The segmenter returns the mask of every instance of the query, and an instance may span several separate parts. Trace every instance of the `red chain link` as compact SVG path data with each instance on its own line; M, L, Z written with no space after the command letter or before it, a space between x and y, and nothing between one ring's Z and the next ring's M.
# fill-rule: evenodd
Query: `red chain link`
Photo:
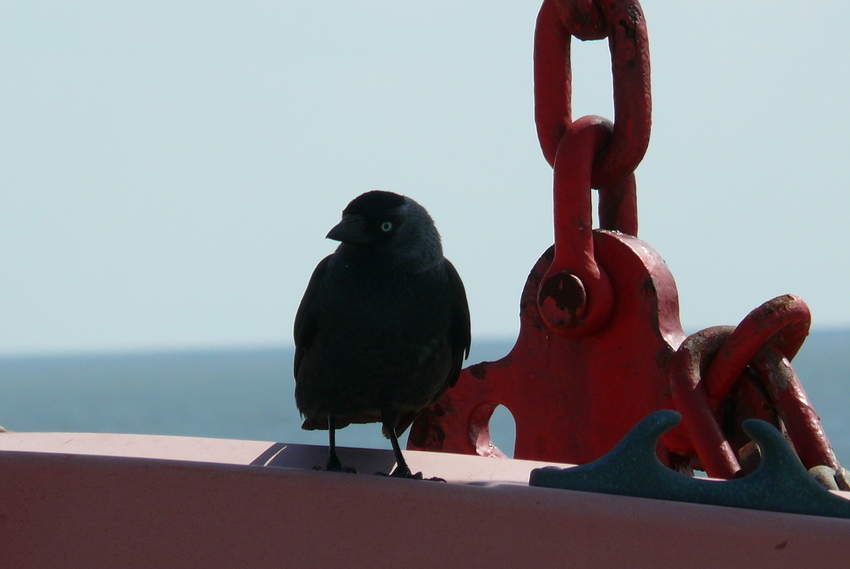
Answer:
M617 0L602 2L587 0L545 0L538 17L535 39L534 73L535 85L535 117L539 140L546 160L554 166L556 153L566 130L571 124L571 90L570 41L571 35L583 40L608 38L612 57L614 110L615 120L612 126L605 121L612 133L595 159L591 186L597 189L619 187L639 164L648 146L651 122L650 66L647 30L640 4L635 0Z
M724 405L731 397L743 399L742 392L733 397L733 387L740 387L745 368L751 368L767 392L770 400L759 403L775 410L802 463L808 469L822 464L836 470L840 467L818 417L808 400L800 382L789 363L804 342L810 326L810 312L804 300L792 295L784 295L767 302L751 312L737 327L713 327L688 337L678 349L671 366L670 378L675 407L682 415L682 430L670 432L664 439L669 449L684 455L695 453L709 476L732 479L743 471L735 449L722 425L726 423Z

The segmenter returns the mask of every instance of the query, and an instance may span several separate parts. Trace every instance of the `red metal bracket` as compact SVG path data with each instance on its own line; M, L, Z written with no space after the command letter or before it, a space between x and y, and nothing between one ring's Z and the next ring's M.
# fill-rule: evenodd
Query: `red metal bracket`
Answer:
M584 463L599 457L615 445L636 423L651 412L668 405L668 367L676 348L684 337L678 319L678 301L674 281L662 259L640 240L617 232L595 231L593 235L597 262L610 277L614 301L612 317L594 333L580 339L553 333L540 316L537 303L539 281L554 259L553 248L543 254L531 272L521 298L520 333L513 350L502 360L473 365L463 371L456 386L417 419L410 434L407 448L495 456L505 456L490 440L488 421L495 407L501 403L513 414L516 424L515 458Z

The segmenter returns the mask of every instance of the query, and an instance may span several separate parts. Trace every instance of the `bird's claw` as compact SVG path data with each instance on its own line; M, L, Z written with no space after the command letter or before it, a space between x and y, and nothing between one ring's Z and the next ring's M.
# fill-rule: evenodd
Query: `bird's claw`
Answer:
M318 466L314 466L311 470L318 471L336 472L357 474L359 472L355 468L351 467L330 468Z
M401 468L396 467L390 474L389 476L395 478L399 478L421 480L424 478L422 472L412 473L409 469L405 468L399 469Z
M357 471L354 467L346 467L341 464L335 453L328 459L325 470L331 472L354 473L356 475ZM313 469L321 470L320 466Z
M422 480L423 476L421 472L414 474L409 471L401 471L397 468L390 473L380 472L374 473L379 476L395 478L407 479L416 480Z
M400 469L396 468L389 474L381 472L374 473L379 476L416 480L432 481L445 483L447 480L437 477L424 478L422 472L412 473L408 470Z

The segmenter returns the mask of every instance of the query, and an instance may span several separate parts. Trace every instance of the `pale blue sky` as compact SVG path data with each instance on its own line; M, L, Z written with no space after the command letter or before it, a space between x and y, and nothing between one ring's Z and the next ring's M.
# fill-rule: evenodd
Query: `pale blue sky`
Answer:
M0 12L0 353L290 344L292 319L313 266L335 246L323 238L350 198L374 187L409 194L430 210L443 236L445 250L467 283L475 337L511 338L518 329L518 296L530 268L551 242L551 172L538 147L532 117L531 40L539 2L27 2L5 1ZM640 236L665 258L678 283L682 321L687 330L738 322L752 309L778 294L797 293L809 303L816 328L850 327L850 254L845 221L850 210L849 106L850 3L820 0L795 5L764 1L664 2L648 0L643 4L651 40L654 120L650 149L638 172ZM609 59L605 42L575 43L575 113L611 116Z

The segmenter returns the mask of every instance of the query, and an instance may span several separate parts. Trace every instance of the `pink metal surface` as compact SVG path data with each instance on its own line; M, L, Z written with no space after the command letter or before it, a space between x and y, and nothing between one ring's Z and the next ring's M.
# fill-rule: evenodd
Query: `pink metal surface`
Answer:
M118 435L77 435L76 442L61 443L61 436L15 435L15 441L0 435L0 451L3 483L0 487L0 568L112 567L169 569L179 567L391 567L628 567L636 569L689 566L693 568L842 566L850 553L850 520L782 514L540 488L514 483L491 485L467 484L483 471L493 480L517 478L536 463L430 453L408 453L411 464L431 475L473 473L473 478L447 483L389 479L385 477L322 472L291 465L324 459L323 448L282 445L292 451L282 468L240 464L262 448L260 455L268 456L282 450L276 444L235 441L213 442L177 437L170 440ZM195 454L193 443L203 446L207 462L131 457L168 446L170 455ZM82 450L89 446L125 452L128 457L70 454L69 445ZM391 453L383 451L357 451L364 465ZM22 452L28 447L52 452Z
M25 452L69 456L73 455L100 456L246 466L270 466L308 470L324 469L327 459L327 446L174 436L94 433L30 433L9 432L0 434L0 457L6 452ZM531 470L551 464L537 461L512 460L506 461L482 460L478 457L466 455L436 455L432 453L411 451L405 454L412 468L429 476L437 475L450 482L467 483L474 481L480 483L527 483ZM391 450L338 447L340 457L362 473L389 472L396 464Z

